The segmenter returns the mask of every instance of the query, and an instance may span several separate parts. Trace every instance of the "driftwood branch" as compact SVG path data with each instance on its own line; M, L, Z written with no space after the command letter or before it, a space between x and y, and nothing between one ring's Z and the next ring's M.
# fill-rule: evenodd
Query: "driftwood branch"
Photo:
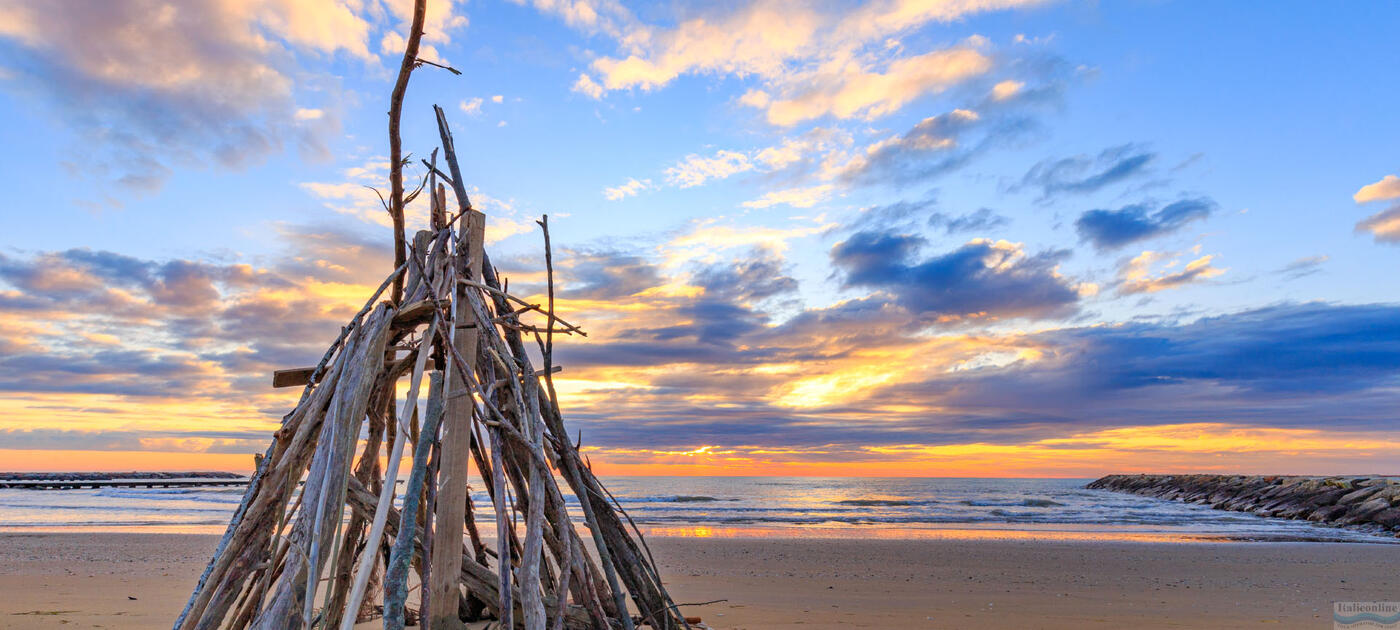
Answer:
M390 99L389 117L390 167L390 212L394 233L395 267L402 266L406 258L406 246L404 234L404 216L403 157L400 130L403 104L410 76L416 64L425 21L427 0L414 0L413 17L400 68ZM391 295L395 304L401 300L403 284L401 280L396 280Z

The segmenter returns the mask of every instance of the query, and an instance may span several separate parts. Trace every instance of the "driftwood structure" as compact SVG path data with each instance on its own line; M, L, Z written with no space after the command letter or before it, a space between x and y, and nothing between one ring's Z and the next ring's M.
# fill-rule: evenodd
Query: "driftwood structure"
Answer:
M175 630L348 628L380 616L386 630L420 623L435 630L462 627L464 622L490 620L491 628L628 630L641 625L671 630L690 627L666 591L645 543L568 437L554 385L554 335L584 333L554 314L554 283L547 217L543 218L548 299L539 305L508 293L483 247L485 216L470 203L445 114L435 106L440 141L417 192L404 194L399 120L408 74L425 61L416 58L426 0L417 0L408 46L390 108L391 183L386 208L394 222L396 267L344 328L315 367L277 372L275 386L306 385L258 464L242 501L175 626ZM408 243L403 230L405 205L421 193L429 197L430 225ZM473 505L469 490L474 475L490 498L490 512ZM585 528L576 527L557 477L577 499ZM437 164L440 149L447 173Z

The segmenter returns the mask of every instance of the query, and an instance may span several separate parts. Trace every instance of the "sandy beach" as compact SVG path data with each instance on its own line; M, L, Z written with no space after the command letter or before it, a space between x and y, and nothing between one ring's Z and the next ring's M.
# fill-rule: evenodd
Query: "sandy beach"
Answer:
M678 602L728 601L687 610L714 628L1049 628L1328 628L1332 601L1393 600L1400 585L1400 545L1301 543L1184 543L1018 540L900 540L653 537L651 545ZM0 628L165 628L178 612L217 539L210 535L61 533L0 535Z

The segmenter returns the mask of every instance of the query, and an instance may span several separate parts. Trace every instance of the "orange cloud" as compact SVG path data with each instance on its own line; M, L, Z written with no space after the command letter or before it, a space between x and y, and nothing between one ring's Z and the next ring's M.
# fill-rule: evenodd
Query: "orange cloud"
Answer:
M1364 186L1355 193L1353 198L1356 203L1363 203L1400 198L1400 177L1393 175L1386 175L1381 180Z
M1210 472L1256 474L1336 474L1381 472L1400 456L1400 434L1245 427L1214 423L1185 424L1111 429L1019 443L976 443L933 445L908 444L841 451L816 449L782 451L750 446L704 447L689 451L586 448L595 468L606 474L769 475L792 476L858 476L1093 477L1112 472Z
M925 94L936 93L972 77L984 74L991 69L991 59L976 50L968 48L955 48L892 61L881 71L873 70L854 60L848 60L830 69L824 68L806 76L791 79L801 89L791 88L792 96L766 103L768 122L780 126L787 126L828 115L841 119L856 118L874 119L897 111L909 102Z
M1170 252L1143 251L1142 253L1128 261L1119 272L1120 281L1119 291L1124 294L1153 293L1164 290L1181 287L1191 283L1221 276L1227 270L1212 266L1213 255L1205 255L1189 262L1178 272L1165 271L1153 276L1152 265L1165 261L1168 270L1179 264L1178 255Z

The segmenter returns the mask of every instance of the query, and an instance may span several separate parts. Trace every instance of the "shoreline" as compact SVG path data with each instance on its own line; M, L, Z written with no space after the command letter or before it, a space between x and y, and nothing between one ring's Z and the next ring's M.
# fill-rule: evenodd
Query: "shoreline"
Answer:
M1174 531L1153 526L1102 525L1084 524L1068 527L1063 525L993 524L972 527L963 523L917 526L847 525L757 525L745 524L723 525L667 525L639 523L639 527L645 538L756 540L847 540L926 541L1036 541L1072 543L1241 544L1323 544L1400 545L1400 537L1350 526L1320 526L1317 536L1279 535L1241 535L1188 531ZM137 525L72 525L0 526L0 536L51 535L74 535L78 534L131 536L144 535L221 536L227 527L226 523L203 525L165 525L154 523ZM582 534L588 534L586 527L577 523L576 528Z
M865 538L697 538L648 536L664 577L678 602L729 601L685 610L717 629L887 627L916 628L1215 628L1265 625L1278 628L1316 628L1328 623L1332 601L1391 600L1400 583L1392 568L1400 565L1400 546L1383 544L1295 542L1270 543L1023 540L889 540ZM99 534L5 532L0 541L0 626L16 629L94 627L122 630L165 626L177 615L218 539L218 535L113 533Z

